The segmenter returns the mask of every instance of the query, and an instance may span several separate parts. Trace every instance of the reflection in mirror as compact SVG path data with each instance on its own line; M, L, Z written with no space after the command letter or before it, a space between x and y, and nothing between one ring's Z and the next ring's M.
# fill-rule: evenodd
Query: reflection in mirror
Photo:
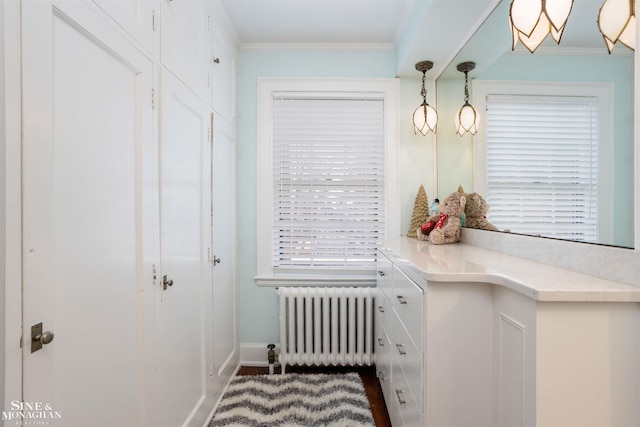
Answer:
M633 151L634 59L633 51L620 45L610 55L597 26L597 15L603 0L576 0L559 46L550 37L532 54L521 46L512 51L508 14L510 0L501 0L485 21L437 79L437 106L440 118L437 133L438 155L438 195L443 196L462 186L465 192L475 191L483 195L489 204L487 219L503 231L626 247L633 247L634 225ZM463 101L464 77L455 67L466 60L476 62L475 70L469 72L471 103L480 113L479 131L475 136L456 134L454 118ZM558 119L561 110L575 101L572 111L581 108L591 125L580 124L570 115L568 121L554 129L545 114ZM580 148L567 145L568 151L561 149L569 138L562 137L570 129L585 134L578 137L586 141ZM502 126L505 116L521 110L515 126ZM506 136L510 152L504 159L496 141ZM573 186L559 191L558 184L548 184L555 175ZM530 159L538 159L539 176L529 177ZM571 205L564 219L553 215L562 204ZM577 185L579 176L592 184L589 190ZM567 178L563 164L569 169L581 169L580 174L572 170ZM503 181L496 183L494 176L502 176ZM583 147L587 157L578 154ZM533 123L526 123L534 114Z

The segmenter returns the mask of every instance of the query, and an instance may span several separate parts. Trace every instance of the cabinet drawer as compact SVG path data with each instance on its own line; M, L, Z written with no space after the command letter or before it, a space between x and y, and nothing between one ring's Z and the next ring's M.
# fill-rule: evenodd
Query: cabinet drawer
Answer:
M382 253L378 252L377 271L377 285L385 294L388 299L392 299L393 281L393 266L390 260L383 255Z
M422 289L406 276L394 265L393 277L394 275L394 283L392 303L397 313L412 339L421 350L423 342L423 300L424 293Z
M412 395L419 404L419 409L422 410L423 392L423 355L410 338L408 333L397 317L396 318L392 327L393 333L391 336L391 351L397 363L397 365L405 377L409 391L408 393ZM393 377L395 382L397 372L393 369Z
M391 400L391 358L392 357L390 341L386 332L376 322L375 343L375 355L376 373L386 402Z
M388 406L391 406L390 416L393 426L402 426L411 427L422 426L422 416L421 405L418 404L411 393L409 384L406 377L400 368L401 362L397 357L393 356L393 365L392 370L393 374L391 388L391 396Z
M389 301L382 290L378 289L376 294L374 314L376 321L380 323L380 326L384 328L387 334L391 335L392 319L395 315L395 314L391 305ZM375 327L378 327L377 323Z

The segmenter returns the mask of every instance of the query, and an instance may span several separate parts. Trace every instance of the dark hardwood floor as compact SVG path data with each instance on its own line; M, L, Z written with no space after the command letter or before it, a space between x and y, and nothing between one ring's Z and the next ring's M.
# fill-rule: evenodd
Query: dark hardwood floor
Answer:
M358 372L362 379L366 394L369 400L373 417L377 427L391 427L391 424L380 385L376 375L375 367L371 366L361 367L337 367L295 366L287 366L286 373L335 373ZM268 373L268 367L257 367L241 366L237 375L256 375ZM280 368L276 368L276 373L280 374Z

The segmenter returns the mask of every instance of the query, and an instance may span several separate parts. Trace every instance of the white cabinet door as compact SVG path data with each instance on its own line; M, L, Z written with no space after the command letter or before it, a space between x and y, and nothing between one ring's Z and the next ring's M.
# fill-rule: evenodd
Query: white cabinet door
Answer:
M181 1L161 0L161 62L194 92L209 105L211 100L211 65L212 61L211 50L211 10L208 2L191 0Z
M235 75L236 69L236 63L235 50L231 41L223 32L223 28L215 28L213 38L213 56L214 58L212 68L212 106L215 111L229 121L233 120L235 105L236 83Z
M164 424L177 427L188 422L202 425L213 404L211 395L206 392L210 378L212 323L211 319L212 301L211 271L207 259L210 248L211 200L211 145L208 133L211 121L210 108L190 91L170 73L163 70L161 97L161 223L161 274L162 304L158 318L160 332L161 351L159 356L162 366L160 374L163 379Z
M159 5L158 0L92 0L132 37L136 40L145 51L151 53L154 49L154 27L159 26L159 17L155 16L154 8Z
M234 271L235 267L234 251L235 221L235 138L231 124L221 119L216 119L214 123L213 164L213 245L214 267L213 271L214 299L213 319L214 347L213 363L218 387L223 386L234 368L238 357L236 344L235 283Z
M147 425L145 400L153 398L145 387L145 378L152 374L152 351L154 291L153 284L153 185L152 111L151 106L152 64L83 2L22 1L23 183L23 396L24 402L43 402L58 412L62 419L51 423L72 426L110 426ZM55 333L53 341L31 353L31 326L41 322L44 330Z

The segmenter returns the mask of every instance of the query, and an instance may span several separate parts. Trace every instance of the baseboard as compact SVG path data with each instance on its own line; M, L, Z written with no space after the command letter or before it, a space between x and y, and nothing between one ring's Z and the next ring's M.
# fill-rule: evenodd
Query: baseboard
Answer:
M268 343L245 343L240 345L240 365L245 366L268 366ZM275 343L276 345L275 349L276 354L279 354L279 344ZM277 362L275 366L280 366Z

